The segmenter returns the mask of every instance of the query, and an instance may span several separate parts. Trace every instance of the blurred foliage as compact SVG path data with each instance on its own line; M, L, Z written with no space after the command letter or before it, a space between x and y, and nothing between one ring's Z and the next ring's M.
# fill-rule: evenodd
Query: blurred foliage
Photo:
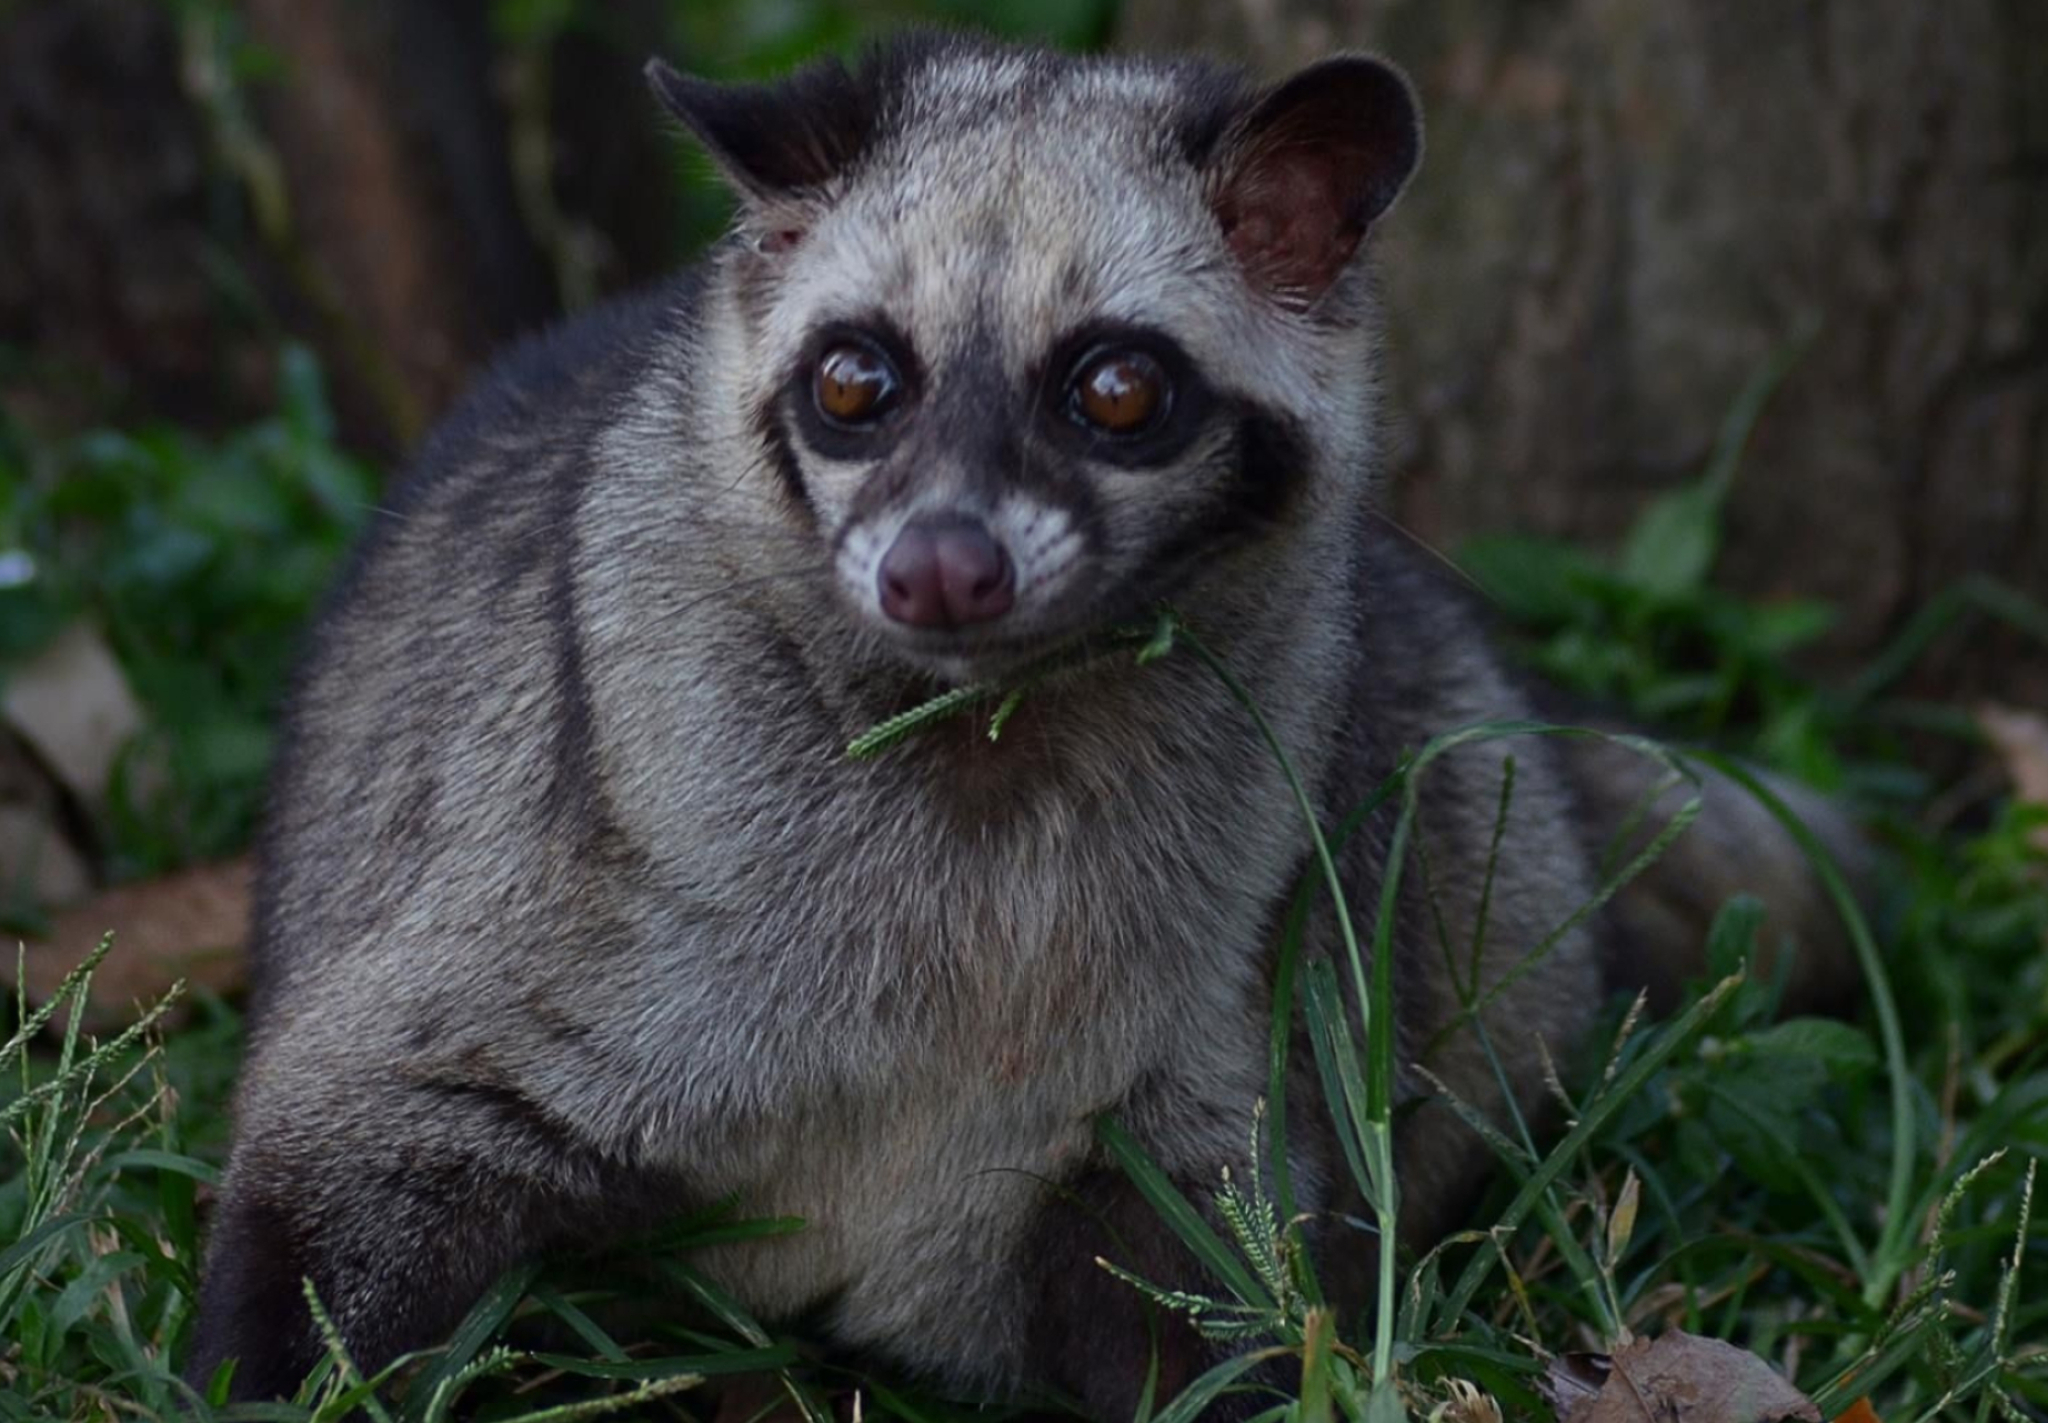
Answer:
M1674 526L1717 523L1718 511L1691 497L1695 485L1653 506L1632 533L1621 558L1610 561L1578 545L1518 535L1475 539L1461 550L1459 560L1511 622L1525 631L1523 646L1532 665L1560 685L1621 708L1644 720L1715 738L1744 728L1751 749L1779 767L1826 786L1843 780L1836 744L1815 687L1789 669L1786 658L1827 631L1833 610L1811 601L1751 602L1705 583L1705 570L1674 575L1673 565L1645 556L1645 550L1673 536Z
M1831 715L1823 691L1788 667L1787 657L1826 633L1833 621L1832 608L1809 600L1748 601L1710 584L1722 540L1724 509L1751 435L1773 395L1813 338L1808 329L1771 357L1733 401L1703 474L1647 505L1612 558L1557 540L1505 535L1474 539L1461 550L1460 561L1516 629L1531 663L1555 684L1655 724L1708 740L1740 734L1741 749L1814 784L1837 788L1845 778L1840 757L1842 718Z
M1941 1048L1985 1063L1987 1071L2012 1067L2020 1057L2048 1058L2048 1041L2004 1028L1987 1038L1978 1026L2007 1022L2015 1012L2031 1012L2037 1021L2048 1021L2048 807L2006 801L1983 830L1959 837L1923 832L1903 837L1905 893L1901 895L1899 968L1909 1020L1917 1031L1940 1040Z
M1556 687L1673 735L1726 747L1823 789L1848 792L1871 807L1908 813L1934 790L1908 730L1981 743L1981 731L1964 709L1883 697L1934 643L1985 615L2048 644L2048 611L1992 579L1966 579L1938 595L1850 683L1835 688L1816 681L1797 657L1831 629L1836 611L1826 603L1793 597L1758 601L1713 584L1728 502L1753 431L1816 333L1808 327L1770 357L1731 403L1711 455L1700 475L1648 503L1612 554L1562 540L1510 534L1475 537L1459 549L1458 562L1490 600L1525 661Z
M316 364L304 349L287 348L280 357L277 413L214 441L175 427L95 431L48 440L0 417L0 683L74 619L84 617L106 636L150 717L143 743L129 747L100 831L109 867L118 878L237 850L252 829L272 742L271 728L301 628L369 508L376 484L370 471L335 447L332 418ZM145 764L159 775L131 774Z

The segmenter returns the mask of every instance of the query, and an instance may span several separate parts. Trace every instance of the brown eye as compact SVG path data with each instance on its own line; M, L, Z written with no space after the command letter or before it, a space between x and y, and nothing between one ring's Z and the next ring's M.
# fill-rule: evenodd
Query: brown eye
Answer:
M1135 350L1100 355L1083 365L1073 385L1071 400L1073 412L1083 423L1109 434L1132 435L1148 429L1163 412L1169 390L1165 373L1153 358Z
M870 347L849 343L829 348L819 361L816 369L814 395L818 410L830 420L852 426L881 419L894 406L901 385L895 370L885 357Z

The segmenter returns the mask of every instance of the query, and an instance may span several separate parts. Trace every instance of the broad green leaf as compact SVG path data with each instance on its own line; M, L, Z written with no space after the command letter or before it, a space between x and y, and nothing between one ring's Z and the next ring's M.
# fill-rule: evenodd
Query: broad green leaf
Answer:
M1746 1046L1757 1057L1810 1059L1823 1063L1831 1069L1851 1069L1859 1072L1873 1067L1879 1062L1878 1050L1867 1035L1848 1023L1832 1019L1803 1018L1789 1020L1747 1035Z
M1624 580L1646 594L1668 601L1703 588L1719 549L1722 491L1700 480L1652 500L1632 528L1621 551L1619 570Z
M1511 535L1492 535L1471 539L1459 546L1457 563L1478 584L1502 614L1515 622L1543 626L1574 621L1590 607L1584 591L1588 582L1603 576L1589 556L1574 546L1558 541Z

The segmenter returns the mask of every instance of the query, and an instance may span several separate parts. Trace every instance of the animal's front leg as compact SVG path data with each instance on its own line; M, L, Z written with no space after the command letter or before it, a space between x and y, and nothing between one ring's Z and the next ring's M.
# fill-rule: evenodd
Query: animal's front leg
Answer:
M636 1192L534 1105L506 1086L480 1089L442 1083L398 1087L387 1080L329 1094L324 1105L294 1099L292 1119L282 1121L259 1092L253 1098L212 1229L196 1334L185 1373L202 1390L224 1359L237 1359L230 1396L240 1401L292 1395L324 1351L303 1292L309 1279L357 1365L370 1374L403 1352L440 1343L497 1275L555 1241L593 1237L598 1219Z
M238 1401L290 1396L324 1352L303 1291L308 1279L337 1323L353 1359L370 1372L404 1351L433 1344L456 1323L495 1275L519 1258L529 1242L519 1207L507 1208L506 1192L471 1169L450 1163L418 1182L358 1178L344 1163L330 1162L324 1168L333 1173L317 1210L291 1174L263 1172L263 1185L247 1183L262 1166L242 1167L215 1219L188 1378L202 1390L224 1359L237 1359L230 1396Z

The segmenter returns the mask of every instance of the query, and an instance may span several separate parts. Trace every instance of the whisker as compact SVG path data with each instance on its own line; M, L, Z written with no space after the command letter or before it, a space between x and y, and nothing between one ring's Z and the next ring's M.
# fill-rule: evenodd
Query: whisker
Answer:
M1449 555L1431 544L1414 531L1377 507L1368 505L1368 514L1399 534L1407 541L1453 575L1461 582L1490 603L1492 599L1485 588L1465 570Z

